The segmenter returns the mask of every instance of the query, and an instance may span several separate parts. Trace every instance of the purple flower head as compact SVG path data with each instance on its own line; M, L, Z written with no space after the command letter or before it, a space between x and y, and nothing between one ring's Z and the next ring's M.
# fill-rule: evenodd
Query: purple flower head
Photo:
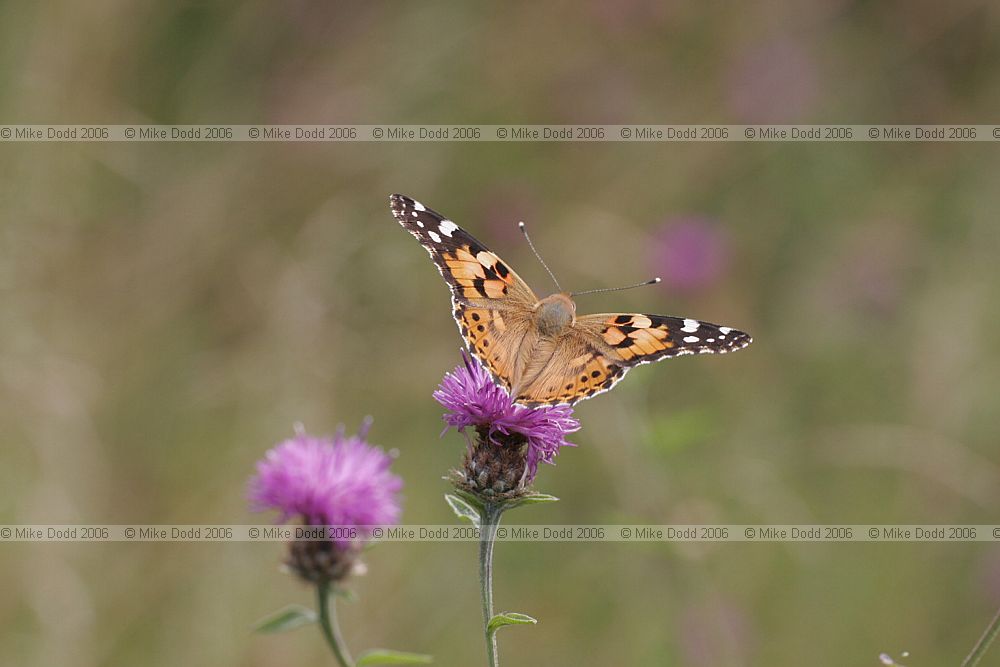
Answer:
M736 53L729 75L728 106L740 121L746 123L781 123L806 122L803 117L817 105L824 87L817 62L804 43L792 38L776 38Z
M572 417L572 406L549 406L532 408L514 403L506 390L494 383L488 372L476 361L471 360L463 353L464 363L447 373L433 396L448 411L443 417L448 426L463 432L467 427L473 427L487 438L492 445L503 447L513 440L520 440L527 444L521 481L522 486L530 483L535 477L539 461L552 464L561 447L574 445L566 441L566 435L580 429L579 421Z
M652 249L652 261L655 271L662 276L666 285L680 291L693 291L709 287L720 278L727 268L729 257L729 242L724 230L705 218L691 217L668 221L655 237Z
M399 494L403 481L388 470L393 459L380 448L371 445L365 440L367 428L363 428L359 435L347 437L340 431L333 438L315 437L302 432L272 448L257 465L257 473L250 479L248 496L253 511L278 510L281 523L297 518L307 525L328 525L362 527L397 523L400 513ZM350 539L334 537L334 541L343 547L350 543Z

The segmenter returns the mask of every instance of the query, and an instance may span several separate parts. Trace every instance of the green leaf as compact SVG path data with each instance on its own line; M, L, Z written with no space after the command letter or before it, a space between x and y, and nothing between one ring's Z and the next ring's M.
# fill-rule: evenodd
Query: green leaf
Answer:
M487 632L491 635L495 633L500 627L508 625L530 625L537 624L537 620L534 618L525 614L514 612L503 612L494 616L489 622L487 628Z
M545 503L550 502L555 502L559 500L558 497L548 494L533 492L524 496L520 499L523 504Z
M446 501L459 519L467 519L476 527L480 527L480 512L464 499L452 494L445 494Z
M299 605L289 605L267 616L256 623L253 630L259 633L277 633L292 630L317 621L317 615L313 610Z
M460 488L454 488L454 494L481 513L484 508L484 500L475 494Z
M510 501L505 505L504 510L510 509L524 505L554 502L558 501L559 498L548 494L532 492Z
M363 667L366 665L399 665L422 664L429 664L433 662L432 656L428 655L382 649L374 649L364 653L357 659L356 663L357 667Z
M357 594L351 589L338 587L332 588L331 592L338 597L339 597L348 603L353 603L357 601Z

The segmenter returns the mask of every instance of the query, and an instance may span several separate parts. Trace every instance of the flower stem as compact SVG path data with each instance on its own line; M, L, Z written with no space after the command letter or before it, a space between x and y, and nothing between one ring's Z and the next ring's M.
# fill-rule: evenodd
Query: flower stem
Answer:
M496 637L495 632L490 632L488 625L494 614L493 607L492 573L493 567L493 551L498 527L503 510L501 506L488 502L483 505L480 515L479 565L482 601L484 632L489 667L499 667Z
M325 638L341 667L354 667L354 662L342 638L336 616L335 600L331 605L331 592L329 582L322 582L317 585L317 593L319 612L319 621Z
M985 654L992 642L1000 632L1000 610L999 608L990 623L970 653L961 664L961 667L972 667L978 664L980 660Z

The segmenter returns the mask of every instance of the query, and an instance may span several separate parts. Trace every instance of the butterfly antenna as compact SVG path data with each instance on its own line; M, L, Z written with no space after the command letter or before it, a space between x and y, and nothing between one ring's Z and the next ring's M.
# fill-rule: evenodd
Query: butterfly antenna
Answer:
M626 290L648 285L656 284L661 282L661 278L657 277L652 279L632 285L628 286L612 288L602 288L578 292L574 292L570 294L571 297L575 297L581 295L608 292L613 292Z
M540 255L533 244L527 232L525 224L522 220L518 225L520 230L523 234L535 256L549 274L559 291L562 292L562 289L553 273L549 268Z

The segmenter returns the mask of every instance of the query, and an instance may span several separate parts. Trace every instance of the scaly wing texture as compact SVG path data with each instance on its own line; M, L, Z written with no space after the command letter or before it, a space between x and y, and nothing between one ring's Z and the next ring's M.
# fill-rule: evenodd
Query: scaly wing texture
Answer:
M534 353L520 383L514 389L516 402L533 407L545 405L570 404L598 393L606 385L609 389L612 382L624 372L624 367L595 337L573 330L557 339L542 339L536 344Z
M752 342L751 337L742 331L692 319L643 314L614 314L582 315L574 324L570 332L554 346L552 355L540 367L525 373L526 384L519 391L518 401L531 405L570 404L606 391L612 387L633 367L667 358L691 354L724 353L744 348Z
M518 380L519 370L524 367L522 346L531 332L531 310L538 299L529 287L506 263L470 234L450 220L407 196L395 194L390 197L390 207L396 220L418 240L427 251L452 291L453 314L470 352L480 359L496 380L508 389Z

